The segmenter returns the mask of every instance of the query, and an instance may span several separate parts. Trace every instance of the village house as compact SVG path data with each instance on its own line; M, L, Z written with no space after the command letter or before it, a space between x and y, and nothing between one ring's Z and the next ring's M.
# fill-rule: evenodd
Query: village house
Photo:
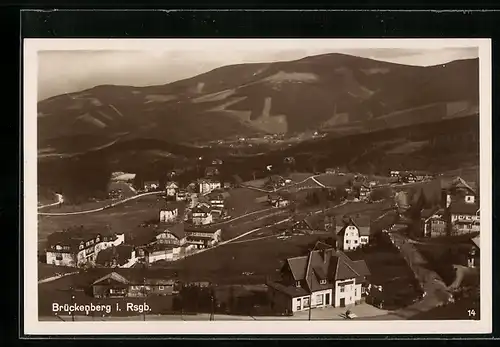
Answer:
M273 309L277 312L288 314L311 309L331 306L336 307L348 307L360 302L365 295L367 284L367 278L370 274L364 260L353 261L341 251L336 251L329 245L318 243L312 251L307 255L287 259L281 270L281 278L277 281L267 280L268 294Z
M402 172L398 170L391 170L389 174L391 178L395 178L399 180L401 178Z
M477 194L475 190L471 185L461 178L457 177L446 187L443 188L443 195L445 202L446 209L450 206L452 202L463 202L469 204L475 204L477 199Z
M203 203L198 203L191 211L191 220L193 225L207 225L212 223L213 222L213 218L211 212L211 207L209 204Z
M175 199L176 197L176 201L186 201L186 200L188 196L187 192L185 191L179 190L176 194Z
M149 192L157 191L160 187L160 184L158 180L154 180L156 181L148 181L144 182L144 191Z
M222 184L218 181L213 180L209 179L200 179L197 181L198 193L199 193L204 195L209 193L213 191L213 190L220 189Z
M222 239L222 229L216 227L198 226L185 226L186 245L199 249L212 247L219 243Z
M166 207L159 210L159 218L160 222L171 223L175 221L178 217L178 207L173 205L170 205Z
M114 200L118 200L123 198L123 193L122 189L113 189L108 192L108 198Z
M368 185L364 183L354 183L353 186L353 190L355 194L355 198L356 198L362 201L365 201L369 199L372 188Z
M101 267L108 267L112 268L117 267L125 267L130 261L134 256L133 254L134 250L134 246L125 244L120 244L120 245L107 248L99 252L96 258L96 266Z
M297 215L293 218L293 222L292 226L294 230L301 231L309 233L321 232L325 232L331 230L336 233L336 221L334 216L320 215L312 213L310 213L303 215Z
M219 175L219 170L218 168L213 166L208 166L210 167L206 167L205 172L205 177L211 178L209 177L215 177Z
M78 228L71 228L65 231L52 233L47 239L46 260L47 264L62 266L79 267L88 265L93 266L100 251L109 247L121 245L125 241L124 234L114 234L107 231L88 230L80 227Z
M351 251L355 250L359 247L369 244L370 238L370 220L363 218L359 218L355 221L350 216L344 223L344 224L338 232L337 235L337 249L344 251Z
M186 242L183 222L170 227L159 229L146 229L140 234L130 241L130 244L134 246L131 256L131 258L128 263L133 264L137 263L150 264L159 260L172 261L179 259L184 253L183 247Z
M163 276L156 278L146 277L144 274L134 273L123 275L116 272L111 272L94 281L92 284L92 291L94 298L114 298L137 297L145 297L151 295L173 295L175 292L175 282L173 278L164 278Z
M471 249L468 256L468 267L475 268L480 266L480 237L479 235L471 239L472 245Z
M291 202L289 194L283 193L273 193L268 195L268 201L270 205L276 208L280 208L288 206Z
M265 187L267 187L273 189L277 189L281 187L285 186L285 179L282 177L278 175L273 175L269 177L265 185Z
M472 203L463 202L455 201L457 202L452 202L448 209L449 219L449 225L450 235L460 235L478 232L480 231L480 212L478 204Z
M222 210L224 209L225 205L225 199L229 197L229 195L227 192L216 190L217 191L213 191L206 196L208 199L210 206L215 209Z
M179 188L178 184L174 182L171 181L166 183L165 188L166 196L167 200L175 200L178 198L176 198Z
M438 207L431 209L426 209L422 210L421 215L422 236L426 237L439 237L446 236L447 231L446 224L446 220L444 216L444 210Z
M403 183L413 183L417 182L417 178L416 175L411 172L407 172L400 176L400 182Z

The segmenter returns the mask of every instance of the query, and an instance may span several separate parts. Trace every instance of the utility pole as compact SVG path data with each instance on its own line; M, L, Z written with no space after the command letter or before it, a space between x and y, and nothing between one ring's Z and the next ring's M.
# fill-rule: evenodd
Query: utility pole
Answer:
M309 290L310 290L309 301L309 305L308 320L311 321L312 307L312 272L314 271L310 271L309 279L311 284ZM312 257L312 253L311 251L309 256Z
M71 287L71 297L72 307L75 304L75 300L74 289L75 288ZM74 323L75 319L75 314L73 310L71 313L72 320Z
M211 313L209 319L210 321L214 321L214 289L212 284L211 283L210 290L211 308Z

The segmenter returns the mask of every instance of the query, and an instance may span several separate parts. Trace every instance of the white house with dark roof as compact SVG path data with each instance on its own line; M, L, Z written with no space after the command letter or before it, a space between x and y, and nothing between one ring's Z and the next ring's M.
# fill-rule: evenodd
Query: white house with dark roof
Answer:
M107 231L88 230L81 227L77 227L60 232L56 232L48 236L46 252L46 260L47 264L62 266L79 267L87 265L94 265L99 252L109 247L116 246L124 243L125 239L124 234L114 234Z
M206 225L210 224L214 221L213 220L211 212L211 207L209 204L205 203L198 203L191 211L191 218L192 224L199 226L200 225Z
M475 203L469 203L457 201L452 203L448 208L449 219L450 225L450 231L451 235L460 235L472 233L480 231L480 213L479 206Z
M477 193L475 189L468 183L460 177L456 177L444 190L446 195L446 209L454 202L461 202L469 204L475 204L477 199Z
M222 228L203 226L190 226L186 225L184 230L186 237L186 246L193 248L208 248L214 246L219 243L222 239Z
M172 181L168 181L165 186L165 190L167 198L176 199L176 196L179 189L179 187L177 183Z
M284 313L291 313L321 307L331 306L336 307L344 307L354 305L360 302L365 294L367 285L367 278L370 274L364 260L353 261L341 251L334 250L331 246L318 242L315 248L307 255L287 259L281 270L281 279L277 281L267 281L268 293L274 310Z
M160 222L170 223L175 221L178 217L178 207L173 205L168 205L167 207L160 209L159 214L159 218Z
M353 218L349 218L340 229L337 234L337 249L344 251L351 251L355 250L359 247L369 244L370 240L370 221L365 219L357 219L356 222Z
M199 179L197 182L198 193L203 194L207 194L213 191L213 190L220 189L221 187L221 182L216 180L208 179Z

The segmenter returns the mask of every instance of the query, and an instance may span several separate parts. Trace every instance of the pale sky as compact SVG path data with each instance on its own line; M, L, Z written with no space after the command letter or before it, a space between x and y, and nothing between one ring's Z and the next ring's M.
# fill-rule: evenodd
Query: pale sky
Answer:
M478 47L464 47L435 49L361 48L338 49L324 48L273 49L268 47L260 50L239 48L231 50L210 49L204 48L198 51L192 48L185 50L179 49L167 51L154 50L46 50L38 52L38 101L52 96L79 91L103 84L142 86L165 84L200 74L222 66L235 64L294 60L314 55L330 53L341 53L402 64L424 66L443 64L454 60L474 58L478 57Z

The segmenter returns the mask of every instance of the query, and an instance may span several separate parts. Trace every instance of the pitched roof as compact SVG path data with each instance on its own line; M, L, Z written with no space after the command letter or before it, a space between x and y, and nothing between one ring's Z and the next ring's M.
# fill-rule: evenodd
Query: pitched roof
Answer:
M179 188L178 184L175 182L171 181L166 183L166 188L176 189Z
M191 210L193 214L194 213L209 213L210 211L210 207L202 203L197 205Z
M69 228L64 231L55 232L51 234L47 237L47 244L49 247L55 245L69 246L71 251L78 251L79 245L84 242L94 239L98 236L107 236L113 237L116 235L105 229L92 229L81 226L79 227L73 227Z
M421 212L421 217L426 219L431 217L437 213L441 209L438 207L433 208L423 209Z
M477 248L480 248L480 237L479 235L473 238L472 239L471 241L475 244Z
M465 180L458 176L450 183L450 188L465 188L475 193L475 191Z
M129 284L129 281L123 276L115 272L112 272L98 279L91 284L95 285L101 283L107 280L110 280L118 282L124 284Z
M131 245L122 245L124 244L113 247L109 247L100 251L97 256L96 261L97 264L105 266L108 262L109 263L113 262L113 259L116 259L117 265L121 266L122 265L126 264L131 257L131 254L134 247Z
M348 226L354 226L358 229L360 236L369 236L370 234L370 228L371 220L367 218L358 218L355 220L351 217L349 217L349 221L337 231L337 234L342 235L344 234Z
M295 281L306 281L309 290L314 291L331 287L331 284L321 284L320 279L328 279L332 281L349 279L351 278L360 279L370 274L364 260L360 260L355 262L350 259L346 254L340 251L335 251L331 246L330 248L322 247L322 249L317 249L310 251L308 255L304 256L291 258L287 259L287 263L291 273Z
M172 234L180 240L184 238L185 236L184 223L179 223L173 226L172 226L165 230L166 232L170 232Z
M474 203L456 202L452 202L449 208L450 213L455 214L461 214L474 215L478 212L479 208L478 204Z

